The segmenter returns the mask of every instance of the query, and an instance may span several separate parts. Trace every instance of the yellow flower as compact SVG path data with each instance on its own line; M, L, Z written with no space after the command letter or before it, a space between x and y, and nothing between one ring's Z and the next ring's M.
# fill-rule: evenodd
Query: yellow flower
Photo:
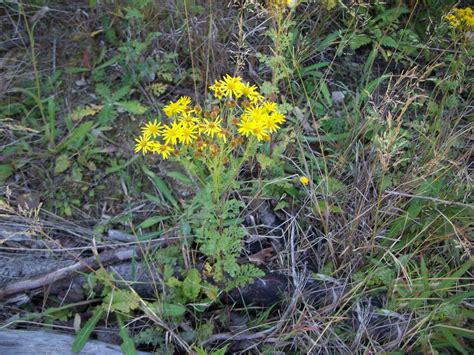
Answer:
M151 150L152 147L150 143L149 137L143 135L139 137L134 140L138 143L135 144L135 153L138 153L140 150L144 154Z
M174 102L170 101L170 103L163 108L164 113L169 117L171 117L179 113L181 113L185 111L186 106L184 104L183 106L183 101L179 101L183 98L180 98L178 101Z
M249 101L253 104L255 104L263 99L263 96L262 96L258 93L257 88L255 85L251 85L247 83L242 86L242 87L241 91L243 95L247 97Z
M239 127L238 132L242 135L246 137L248 137L253 131L253 123L251 120L247 119L244 118L238 125Z
M300 179L299 178L301 184L306 186L307 185L309 184L310 180L305 176L301 176Z
M259 121L257 122L263 121L265 114L266 114L263 107L261 106L253 106L248 108L247 108L242 116L247 119L251 120L252 121Z
M156 118L155 120L149 122L143 127L141 129L144 136L153 138L157 137L161 133L162 127L161 122L157 122Z
M170 144L175 145L180 136L181 132L181 125L180 125L175 122L174 122L169 126L165 125L163 131L162 136L166 144Z
M281 113L277 111L272 114L271 113L272 118L277 124L281 124L285 122L285 116Z
M179 136L180 141L186 145L190 144L191 143L195 140L197 136L196 135L197 126L195 125L182 125L180 131L180 138Z
M238 98L242 96L242 89L244 85L240 77L233 77L229 75L226 75L220 82L220 86L222 91L224 95L225 96L229 98L233 97Z
M445 17L450 24L450 25L460 30L464 30L468 31L474 29L474 19L473 10L469 7L463 9L459 8L454 8L452 12Z
M272 113L277 112L277 106L275 102L266 102L262 104L262 108L264 112L269 114Z
M178 100L177 102L182 106L183 110L187 108L191 103L191 98L187 96L181 96Z
M204 119L205 122L202 127L202 131L206 134L210 136L213 139L214 135L219 134L222 128L221 128L220 124L222 120L221 118L218 118L214 121L209 121L206 119Z
M223 92L221 83L220 82L216 80L213 86L208 87L213 91L214 91L214 97L219 100L224 96L224 92Z
M168 159L171 154L172 154L174 150L172 146L165 144L161 144L157 142L156 141L157 145L155 151L156 153L161 154L162 158L166 160L167 159Z
M258 141L267 140L268 138L268 134L263 124L254 121L252 124L252 134L256 137Z
M275 132L280 128L278 124L279 124L275 116L276 115L266 115L264 120L265 128L268 129L269 133L271 134Z
M187 111L189 112L185 112L180 116L179 121L182 124L194 124L199 122L199 118L195 117L192 115L193 111Z

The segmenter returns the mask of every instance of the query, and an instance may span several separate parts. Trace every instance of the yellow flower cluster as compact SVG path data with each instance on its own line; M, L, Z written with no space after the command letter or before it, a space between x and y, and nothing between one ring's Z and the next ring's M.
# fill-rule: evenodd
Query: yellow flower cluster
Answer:
M243 144L245 138L254 138L258 141L269 140L271 135L275 133L285 121L285 116L278 111L277 104L266 100L258 91L256 86L242 81L241 77L234 77L227 75L221 80L217 80L210 88L213 92L214 98L218 100L219 106L214 105L209 110L205 110L199 105L191 106L191 99L185 96L181 97L175 102L171 102L163 108L163 112L170 120L170 124L163 124L155 119L142 127L142 135L135 139L135 152L160 154L163 159L167 159L175 152L180 152L179 146L193 149L196 155L202 154L206 149L214 154L222 144L230 140L231 147L235 148Z
M454 8L450 14L445 17L451 25L456 28L460 30L466 30L468 31L474 29L474 17L473 10L469 7L463 8L465 9L459 8Z

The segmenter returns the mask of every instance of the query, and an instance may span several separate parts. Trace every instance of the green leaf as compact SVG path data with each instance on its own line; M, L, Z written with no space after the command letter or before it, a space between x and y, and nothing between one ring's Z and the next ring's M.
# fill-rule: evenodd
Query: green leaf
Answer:
M111 100L112 102L116 102L120 100L127 95L130 91L130 87L127 85L121 87L112 95Z
M191 269L186 277L183 282L183 292L184 294L189 300L194 301L196 300L201 290L201 277L198 270L196 269Z
M193 182L189 177L177 171L170 171L172 172L168 172L167 175L168 176L175 179L180 181L186 184L192 184Z
M442 327L440 329L442 334L451 345L462 354L463 354L467 355L468 353L464 348L458 341L454 336L449 329L450 328Z
M149 176L153 182L156 188L163 194L164 198L170 202L173 206L177 208L178 207L178 203L176 199L174 197L171 191L165 182L159 177L154 173L148 169L144 166L142 168L145 174Z
M96 93L100 95L104 100L109 101L111 96L111 92L109 87L102 83L100 83L96 85Z
M384 36L383 38L382 36L381 42L380 40L382 46L394 48L398 48L399 45L397 41L393 38L389 36Z
M178 317L183 315L186 311L186 307L180 304L175 304L163 303L159 309L160 309L161 313L164 317Z
M109 305L115 311L121 312L127 314L136 309L139 308L139 304L140 300L139 296L134 292L127 290L116 290L107 294L107 295L104 299L104 303Z
M170 216L155 216L157 217L152 217L148 218L139 225L142 228L148 228L154 225L166 220L170 218Z
M107 123L112 119L115 112L112 105L108 104L107 104L105 105L104 105L98 116L98 121L99 125L103 125Z
M124 101L118 102L116 103L120 106L126 111L131 114L139 115L143 115L147 110L147 108L140 103L141 102L134 100L130 100L132 101Z
M124 323L122 316L120 314L116 314L119 325L119 335L123 341L121 345L122 352L126 355L136 355L136 348L133 340L129 335L128 330Z
M362 91L359 98L359 104L361 103L370 96L381 83L387 79L390 78L390 75L382 75L382 76L376 79L375 79L369 83L367 85Z
M361 35L357 35L351 39L350 44L350 48L353 50L355 50L368 44L372 42L372 40L369 36L364 34L359 34Z
M48 101L48 124L46 128L46 134L50 143L50 144L54 144L54 137L56 122L56 113L57 107L53 98L49 98Z
M334 193L339 191L346 187L345 186L340 180L339 180L335 178L328 176L324 178L320 187L321 190L326 193Z
M13 166L10 164L0 164L0 184L3 184L13 173Z
M61 173L68 169L71 165L71 161L69 159L67 155L63 154L56 158L55 166L54 170L54 174L56 175Z
M321 79L320 84L320 90L322 94L322 95L326 102L328 106L332 106L332 100L331 95L329 91L329 89L325 81Z
M73 130L68 137L59 144L56 148L59 151L65 148L67 148L71 146L84 137L91 129L93 125L93 122L89 121L82 124L78 127Z
M87 342L98 321L100 320L105 310L100 306L93 311L92 316L86 323L82 329L78 332L72 345L72 352L80 352L83 348Z

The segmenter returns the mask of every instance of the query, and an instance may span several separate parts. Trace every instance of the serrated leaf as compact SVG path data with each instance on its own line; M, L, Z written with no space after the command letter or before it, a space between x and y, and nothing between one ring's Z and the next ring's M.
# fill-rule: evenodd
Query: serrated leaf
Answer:
M267 169L273 165L273 159L266 154L259 153L256 155L257 159L258 163L259 163L262 170L266 170Z
M397 41L393 38L389 36L384 36L383 38L382 36L381 42L380 40L382 46L394 48L398 48L399 45Z
M351 39L350 44L350 48L353 50L355 50L368 44L372 42L372 40L369 36L364 34L359 34L361 35L356 35L355 37Z
M131 114L140 115L144 114L147 110L148 109L139 102L139 101L132 100L130 101L124 101L118 102L116 103L120 106L126 111Z
M69 159L67 155L63 154L56 158L54 172L55 175L59 174L63 172L68 169L71 165L71 161Z
M178 317L183 315L186 311L186 307L180 304L176 304L164 303L160 305L159 310L160 310L162 315L166 317Z
M111 92L109 87L102 83L98 83L100 84L97 84L95 89L96 93L100 95L102 98L106 100L106 101L110 99L111 95Z
M86 323L82 329L78 332L72 345L72 352L80 352L83 348L87 342L98 321L100 320L105 310L100 306L93 311L93 315Z
M104 303L108 305L115 311L127 314L139 307L140 298L136 293L128 290L117 290L109 293L107 295L104 299Z
M156 217L152 217L148 218L140 224L140 227L143 228L148 228L154 225L166 220L170 218L169 216L154 216Z
M98 116L98 122L100 125L104 125L105 124L113 118L114 110L112 105L108 104L106 105L105 105Z
M339 191L343 189L345 186L341 181L335 178L328 176L323 179L323 180L320 186L320 189L325 193L334 193Z
M182 285L184 294L189 300L194 301L196 300L201 290L201 277L199 271L196 269L191 269L188 273L188 274L184 280Z
M127 95L130 91L130 87L126 85L119 88L112 96L111 100L112 102L116 102L120 100Z
M320 84L320 90L322 94L322 95L326 102L328 106L332 106L332 100L330 92L328 87L325 81L321 79Z

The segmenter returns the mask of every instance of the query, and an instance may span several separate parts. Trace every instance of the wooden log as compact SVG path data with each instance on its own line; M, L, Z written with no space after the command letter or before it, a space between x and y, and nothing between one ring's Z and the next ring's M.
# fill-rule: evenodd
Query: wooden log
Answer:
M37 354L50 354L73 355L72 346L75 338L71 335L54 333L41 330L18 330L0 329L0 354L18 355ZM119 346L105 343L93 340L89 340L78 354L85 355L119 355L124 354ZM151 354L146 352L137 351L138 354L142 355Z

